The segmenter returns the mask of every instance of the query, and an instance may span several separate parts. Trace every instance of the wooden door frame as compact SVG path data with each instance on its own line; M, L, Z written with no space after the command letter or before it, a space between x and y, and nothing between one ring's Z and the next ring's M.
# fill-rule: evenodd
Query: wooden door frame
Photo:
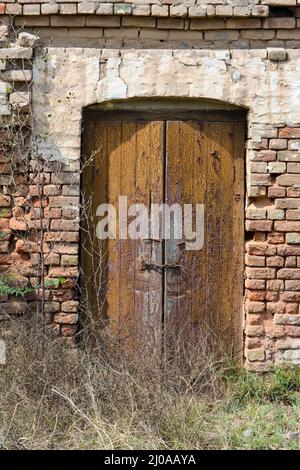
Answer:
M141 112L132 110L108 110L92 108L86 108L83 112L83 130L85 121L89 120L98 121L104 120L111 121L120 121L124 120L129 121L142 121L165 120L163 121L172 120L182 120L180 121L192 120L198 122L246 122L246 114L244 110L212 111L207 111L203 110L198 111L174 110L165 109L159 110L150 110Z
M209 110L180 110L164 108L160 109L150 109L146 111L125 110L97 109L97 106L83 109L82 132L84 133L85 122L89 121L129 121L146 122L158 120L169 121L179 120L183 121L208 122L222 123L231 122L244 123L244 142L247 137L246 130L247 114L245 110L238 109L236 110L217 110L213 111ZM241 294L241 299L240 316L233 323L235 334L236 358L242 362L243 358L244 335L243 331L244 315L244 307L245 287L243 281L243 286ZM246 206L246 177L245 150L243 155L244 161L244 177L243 184L244 192L243 196L244 200L244 209ZM244 247L246 242L245 235L245 217L243 217L243 238L240 242ZM244 256L241 265L242 272L245 272ZM83 137L82 142L85 142Z

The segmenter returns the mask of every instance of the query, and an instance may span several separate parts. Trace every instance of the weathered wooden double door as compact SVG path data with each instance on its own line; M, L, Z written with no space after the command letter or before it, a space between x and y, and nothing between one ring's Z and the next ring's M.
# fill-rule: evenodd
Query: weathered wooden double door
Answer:
M118 226L115 239L100 241L101 255L98 259L95 249L92 261L85 253L90 250L84 248L82 257L83 269L91 284L94 273L100 266L102 287L98 290L88 286L91 308L107 319L113 332L125 334L143 329L153 333L160 340L162 332L197 331L204 327L230 348L239 349L242 338L241 314L242 309L244 233L244 170L243 165L244 123L235 120L227 121L201 121L191 117L173 120L167 117L140 118L127 113L121 114L109 113L97 120L97 114L85 120L84 141L85 159L92 157L83 172L83 190L86 201L90 200L91 218L95 221L96 208L103 203L111 203L116 209L117 223L119 214L119 195L127 196L128 209L132 204L144 203L150 215L152 204L179 204L183 211L185 204L203 204L203 245L200 249L188 250L184 232L181 239L165 239L148 236L142 239L120 239ZM87 237L83 236L82 243L88 245Z

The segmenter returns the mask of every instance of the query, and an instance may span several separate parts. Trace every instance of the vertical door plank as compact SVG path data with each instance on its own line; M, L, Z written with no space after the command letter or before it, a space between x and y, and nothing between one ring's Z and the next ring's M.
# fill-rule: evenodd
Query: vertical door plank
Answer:
M204 205L204 219L203 223L204 235L204 243L202 249L199 251L192 251L192 300L192 317L194 329L199 332L200 325L205 321L205 314L206 298L205 291L207 267L206 248L206 235L205 231L207 214L206 205L207 190L206 192L207 173L206 138L206 124L200 123L194 123L193 126L194 131L193 136L193 195L192 200L194 204L200 204Z
M174 204L180 204L181 211L183 209L183 204L193 202L193 178L194 134L193 124L188 122L170 121L167 124L166 149L166 202L170 207ZM171 232L171 239L165 241L166 252L165 259L166 264L180 264L180 271L176 269L167 269L165 273L165 330L171 332L178 334L180 330L185 329L189 330L191 327L192 311L192 292L190 275L191 273L189 266L193 259L191 251L185 251L183 245L179 245L183 238L176 240Z
M218 191L220 195L218 199L219 209L218 217L219 248L220 263L217 272L214 274L219 277L218 290L218 301L220 306L219 315L219 321L216 326L216 332L220 337L222 346L230 350L233 341L232 330L232 318L234 306L232 304L232 293L235 283L234 279L235 275L232 268L233 232L233 194L234 172L233 149L233 125L230 123L214 124L215 148L219 156L219 165L220 171Z
M117 231L117 238L108 240L107 245L108 249L107 258L106 277L106 312L109 322L111 331L119 336L120 304L121 294L120 290L121 284L121 265L120 242ZM103 155L103 159L107 158L107 175L102 175L107 177L105 182L101 181L102 184L106 186L106 190L107 202L118 208L120 189L121 191L121 174L122 152L122 126L121 122L111 123L111 122L105 123L107 144L106 151L107 153Z
M150 239L152 234L149 234L149 239L142 240L138 240L136 244L136 283L135 287L136 309L136 313L139 325L143 332L144 337L148 335L148 339L157 343L160 339L162 315L162 290L161 273L155 269L143 269L144 262L156 265L162 264L162 253L161 242ZM163 137L164 123L159 121L149 123L137 124L136 131L137 140L136 155L136 202L141 203L146 205L148 209L148 216L150 217L150 212L151 204L161 204L163 199Z
M129 239L118 239L119 271L119 285L117 294L119 297L119 335L126 339L134 325L135 317L135 288L136 266L136 247L137 241ZM136 124L132 122L121 122L121 127L122 131L121 140L120 171L120 187L118 188L116 198L120 196L126 196L128 207L135 203L136 165L136 149L137 145ZM119 211L117 207L117 213L119 217ZM111 317L110 312L108 312L110 319Z

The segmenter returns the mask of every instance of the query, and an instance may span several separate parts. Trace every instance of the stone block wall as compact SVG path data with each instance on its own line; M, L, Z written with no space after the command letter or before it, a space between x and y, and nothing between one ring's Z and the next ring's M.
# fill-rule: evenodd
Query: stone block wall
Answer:
M300 0L149 1L142 0L131 2L56 2L24 0L1 3L2 20L0 58L4 59L1 72L1 96L0 113L4 122L16 115L30 115L34 118L33 141L38 149L33 155L35 161L40 154L45 158L39 171L34 170L35 163L30 162L29 177L23 193L11 192L8 180L7 154L1 157L3 190L0 202L2 239L0 261L2 273L18 270L20 286L39 286L41 274L41 258L45 280L45 317L49 330L74 344L77 332L79 299L77 290L79 241L81 123L83 108L92 104L136 98L205 98L245 109L248 114L246 151L245 260L245 297L244 322L246 367L252 370L266 370L271 364L284 361L300 363L300 110ZM35 311L39 289L34 288L23 297L1 295L1 316ZM7 34L9 26L37 36L34 48L29 35L12 42ZM61 116L65 116L64 129L61 124Z

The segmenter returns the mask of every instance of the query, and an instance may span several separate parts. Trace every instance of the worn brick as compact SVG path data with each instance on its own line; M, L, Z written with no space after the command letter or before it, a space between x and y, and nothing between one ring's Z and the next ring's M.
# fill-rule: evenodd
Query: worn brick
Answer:
M247 253L245 260L246 265L249 266L265 266L265 257L261 256L257 256L249 255Z
M270 220L247 220L246 223L246 230L249 231L260 231L267 232L272 230L272 228L273 222Z
M283 220L285 217L285 211L281 209L268 209L267 211L267 215L268 219L273 220Z
M280 198L285 197L286 193L286 189L284 187L270 186L272 187L268 187L268 197L271 198Z
M79 318L77 313L66 313L62 312L64 313L55 314L53 318L53 320L55 323L64 324L75 324L77 323Z
M284 162L271 162L269 163L268 164L268 172L272 174L280 174L285 172L286 170L286 163Z
M278 159L279 161L294 162L300 162L300 153L289 150L286 150L282 151L278 151Z
M71 313L76 313L78 310L78 301L68 301L66 302L62 302L61 306L61 310L64 312Z
M273 150L283 150L287 149L288 145L288 143L287 139L270 139L269 144L269 148Z
M245 286L247 289L251 289L264 290L265 288L265 280L257 279L246 279L245 282Z
M268 280L267 283L267 289L271 291L283 291L284 289L284 281L282 280Z
M264 161L262 162L276 161L276 151L272 150L262 150L258 151L254 151L252 155L252 160L255 161Z
M271 279L275 278L276 270L273 268L259 268L247 267L246 270L246 275L251 279Z
M284 279L291 280L296 279L296 280L300 279L300 269L284 268L277 271L277 278L280 279Z
M278 209L300 209L300 198L288 198L282 199L284 198L279 198L275 200L275 207Z
M286 240L288 244L300 244L300 234L299 232L297 233L287 233L286 238Z
M78 268L76 267L54 267L56 268L51 268L49 271L49 277L52 278L58 278L73 277L77 277L78 275Z
M285 263L285 267L297 267L297 261L296 256L288 256L287 258L286 256Z
M285 237L283 233L277 232L270 232L272 233L268 233L267 237L267 241L272 244L279 244L284 243L285 239L284 237Z
M298 289L300 292L300 280L287 280L286 282L285 280L285 285L286 289L290 291L293 290L297 291Z
M298 210L287 210L286 213L286 219L289 220L300 220L300 209Z
M279 186L287 186L300 185L300 176L297 174L290 174L286 173L286 174L281 175L276 178L276 181Z
M168 5L152 5L151 8L151 13L153 16L162 17L167 17L169 14L169 9Z
M264 328L263 325L247 325L245 332L246 335L250 337L256 337L263 336L264 332Z
M252 163L251 164L251 172L254 173L267 173L267 163L265 162L254 162Z
M246 212L246 217L253 220L258 220L265 219L266 217L266 209L260 209L249 207Z
M290 127L286 127L284 128L279 130L279 138L300 138L300 127L298 128Z
M246 351L246 356L249 361L264 361L265 359L265 353L264 349L260 348L256 348L254 349L250 349Z

